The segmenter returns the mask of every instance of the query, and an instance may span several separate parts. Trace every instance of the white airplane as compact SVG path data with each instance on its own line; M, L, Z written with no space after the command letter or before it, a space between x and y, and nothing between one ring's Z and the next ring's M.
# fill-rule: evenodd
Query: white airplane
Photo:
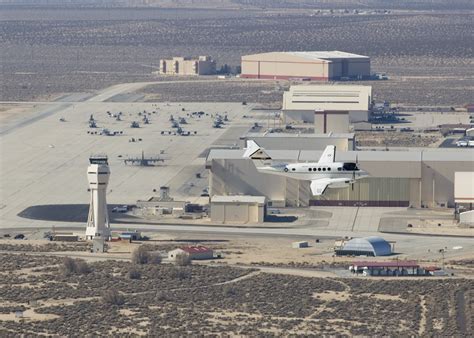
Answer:
M248 140L243 157L251 159L259 172L284 176L300 180L306 180L311 181L310 187L313 195L318 196L324 194L327 188L342 188L354 183L357 180L369 176L367 172L359 169L356 162L335 162L335 155L336 147L332 145L327 146L318 162L296 163L286 163L272 164L272 159L254 140Z

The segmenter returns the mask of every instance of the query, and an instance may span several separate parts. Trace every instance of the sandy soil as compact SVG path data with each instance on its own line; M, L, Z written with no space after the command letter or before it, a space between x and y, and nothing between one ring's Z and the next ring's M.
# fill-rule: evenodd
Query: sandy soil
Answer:
M21 103L17 104L0 104L0 123L5 123L10 122L23 117L32 112L30 111L34 108L34 104Z
M22 317L17 317L15 313L4 314L0 314L0 321L14 321L19 322L24 320L29 321L42 321L54 319L59 318L59 316L52 314L40 314L35 312L34 309L29 309L25 311L24 311Z

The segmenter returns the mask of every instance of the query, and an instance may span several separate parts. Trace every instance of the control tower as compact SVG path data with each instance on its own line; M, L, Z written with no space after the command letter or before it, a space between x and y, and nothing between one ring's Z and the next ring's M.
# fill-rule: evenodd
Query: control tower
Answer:
M109 180L110 173L107 156L101 155L96 156L91 156L89 159L90 163L88 167L87 174L91 196L86 231L86 239L91 240L95 238L106 240L110 239L111 235L108 213L107 209L106 194L107 185Z

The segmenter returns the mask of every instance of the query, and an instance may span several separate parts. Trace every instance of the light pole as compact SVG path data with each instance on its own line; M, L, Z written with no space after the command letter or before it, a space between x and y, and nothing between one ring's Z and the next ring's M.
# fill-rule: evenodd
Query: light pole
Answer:
M445 267L445 263L444 265L445 257L446 249L439 249L439 253L441 253L442 257L442 268L444 271Z

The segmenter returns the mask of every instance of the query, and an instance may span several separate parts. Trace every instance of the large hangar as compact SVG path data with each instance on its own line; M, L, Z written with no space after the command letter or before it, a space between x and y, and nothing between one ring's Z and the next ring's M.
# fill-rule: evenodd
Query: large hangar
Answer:
M344 79L364 79L370 77L370 57L339 51L311 51L303 52L299 52L273 52L248 55L242 56L241 61L242 72L241 77L245 78L268 79L302 79L326 81Z
M326 134L304 133L248 133L240 138L242 149L245 145L247 140L253 140L258 143L261 147L267 149L296 150L308 150L323 149L328 145L335 145L338 150L341 151L355 150L355 133L336 133ZM286 141L282 142L282 137Z
M242 157L244 150L212 149L207 158L206 165L210 172L209 179L210 195L232 195L243 194L267 197L268 206L308 206L312 205L329 206L357 206L440 207L453 207L455 203L454 192L454 180L455 172L472 170L474 151L469 150L437 149L418 151L336 151L336 161L354 161L358 159L360 167L369 173L370 177L357 181L353 186L337 189L328 189L323 196L317 197L311 195L308 181L302 181L275 175L259 173L251 161ZM320 158L322 151L277 150L265 149L276 162L298 162L313 161Z
M282 107L283 119L285 124L294 123L314 123L316 133L326 133L330 132L343 133L349 131L349 124L362 121L368 121L371 107L372 97L372 86L339 85L297 85L289 87L291 88L284 93Z

